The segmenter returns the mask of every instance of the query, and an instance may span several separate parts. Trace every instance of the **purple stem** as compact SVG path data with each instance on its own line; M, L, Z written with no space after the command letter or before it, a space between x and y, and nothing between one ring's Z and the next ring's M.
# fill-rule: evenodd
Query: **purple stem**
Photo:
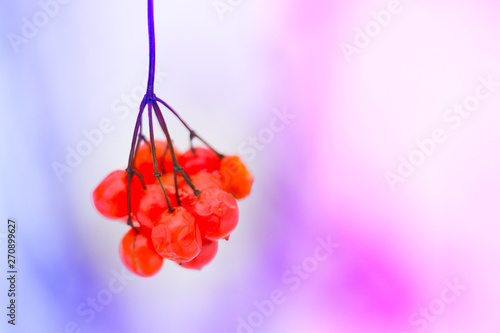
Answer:
M127 170L127 191L128 219L127 223L139 234L139 230L133 225L131 218L131 181L133 176L136 175L140 178L144 190L145 186L142 175L134 168L135 156L142 139L147 143L142 134L142 118L145 108L148 107L149 128L150 134L150 145L154 168L154 175L160 186L167 203L168 208L170 212L174 211L162 183L156 157L156 149L154 139L152 112L153 108L160 125L167 138L169 148L174 166L174 179L177 203L181 206L178 190L177 177L177 173L181 174L191 188L193 189L195 196L199 196L200 192L192 183L189 177L179 165L177 161L171 139L163 116L157 102L159 102L169 109L181 122L190 132L190 136L191 148L193 138L197 138L217 154L222 159L224 156L211 147L208 143L196 134L178 114L178 113L165 102L157 97L154 93L155 63L156 56L155 41L154 12L154 0L148 0L148 23L149 45L149 73L146 93L141 103L134 131ZM164 157L164 152L162 162Z
M149 42L149 61L150 59L149 68L149 73L147 89L146 95L150 98L154 96L154 88L155 66L155 40L154 17L154 7L153 0L148 0L148 20Z
M172 157L172 161L174 166L174 179L176 195L179 207L181 204L180 199L178 191L177 180L177 172L184 178L186 182L192 189L196 197L200 196L200 191L196 188L189 177L185 172L181 166L180 166L176 157L173 145L166 123L159 107L157 103L153 101L153 107L155 111L157 119L167 139L168 146Z
M169 212L172 213L174 210L167 195L161 180L161 174L159 171L157 161L156 150L154 138L153 123L152 111L154 102L148 104L148 114L150 134L151 147L152 155L154 170L154 175L157 180L159 184L167 204Z

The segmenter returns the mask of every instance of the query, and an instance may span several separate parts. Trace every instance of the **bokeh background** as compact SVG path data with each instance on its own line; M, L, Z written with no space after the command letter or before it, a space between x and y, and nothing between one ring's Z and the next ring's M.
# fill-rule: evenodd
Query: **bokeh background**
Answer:
M131 0L87 1L2 1L0 8L1 211L0 248L6 254L6 224L9 217L17 219L18 267L17 326L6 325L6 279L1 277L1 332L87 332L332 333L380 332L385 333L492 333L500 331L499 207L500 183L500 41L498 37L500 3L490 0L348 1L328 0L156 1L157 47L157 95L170 102L201 135L224 152L241 154L256 176L252 195L240 203L241 222L229 241L221 243L217 258L202 271L188 271L167 262L159 274L149 279L132 278L124 270L116 249L127 227L99 216L91 204L91 191L107 173L126 166L133 126L147 73L146 1ZM411 154L421 157L413 171L391 187L387 180ZM435 128L441 128L447 140L434 146L429 156L419 154L416 141L430 139ZM170 115L167 120L178 147L188 148L188 135ZM472 102L478 90L489 95L468 114L448 110L465 101ZM86 133L99 129L103 121L112 125L106 134L85 150ZM86 152L67 166L68 153L81 147ZM55 172L55 162L67 165L64 174ZM1 255L2 277L6 270L6 259ZM320 245L334 242L329 253ZM269 305L278 294L279 304Z

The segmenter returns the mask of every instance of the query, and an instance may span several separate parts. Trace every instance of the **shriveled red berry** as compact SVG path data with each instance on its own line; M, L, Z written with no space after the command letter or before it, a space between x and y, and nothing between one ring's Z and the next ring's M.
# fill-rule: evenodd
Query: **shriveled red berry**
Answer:
M194 198L191 204L188 208L195 218L198 224L203 237L212 240L217 240L228 236L235 228L237 224L239 216L239 211L236 201L232 195L218 188L209 188L202 191L200 195L196 198Z
M142 143L139 147L135 156L134 165L137 171L141 173L144 178L144 181L148 184L156 182L156 178L154 176L154 165L152 157L152 150L150 144ZM173 172L173 163L171 155L169 150L166 151L167 147L167 142L159 140L155 140L155 147L158 170L160 172ZM162 167L162 156L166 152L163 162L163 170Z
M168 210L167 202L159 184L149 184L145 190L135 213L136 218L143 229L151 231L154 226L158 221L163 213ZM172 205L175 206L177 202L175 196L175 189L169 186L163 186Z
M241 199L247 196L250 192L253 181L253 176L248 170L239 157L235 156L225 156L221 161L220 169L220 173L223 185L225 190L232 194L236 199Z
M140 276L147 277L153 276L161 269L164 259L156 252L150 239L141 233L137 234L134 229L130 229L125 235L120 243L119 250L120 257L125 266L132 272Z
M189 149L181 155L179 156L178 160L179 164L183 167L185 172L189 175L193 175L203 170L210 172L214 171L219 169L220 164L220 160L217 154L213 151L209 149L201 147L195 147L193 153L192 149Z
M116 170L111 173L102 180L93 192L93 203L98 212L105 217L111 219L126 219L128 215L127 186L127 172L123 170ZM134 211L138 205L142 192L142 184L137 176L133 176L131 179L130 189L131 193L131 203L132 211Z
M190 261L182 263L182 268L195 269L200 269L212 261L216 255L218 248L218 241L211 241L203 238L203 243L201 251L195 258Z
M163 257L174 261L180 263L191 260L197 256L200 252L202 247L202 241L200 231L193 216L182 207L176 207L173 213L167 211L163 213L158 222L152 231L151 237L155 250Z
M179 197L181 201L181 206L185 207L186 208L190 206L195 196L193 189L187 184L184 184L184 185L178 188L179 196ZM177 200L176 203L177 205Z
M179 194L179 197L181 201L181 205L184 206L189 205L194 197L194 193L190 186L186 182L184 178L179 174L177 174L177 186ZM173 173L169 173L161 176L162 183L165 187L169 189L169 191L172 195L172 206L179 206L175 194L175 185Z
M206 171L202 171L190 177L192 182L196 189L200 191L204 190L208 188L222 188L222 183L219 175L217 171L211 173ZM194 199L195 195L193 189L185 181L183 186L179 187L179 194L181 201L182 206L188 207Z

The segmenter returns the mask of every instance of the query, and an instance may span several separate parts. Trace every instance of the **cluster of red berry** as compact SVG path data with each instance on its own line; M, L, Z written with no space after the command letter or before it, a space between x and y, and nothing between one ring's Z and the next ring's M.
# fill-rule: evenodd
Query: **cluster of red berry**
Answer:
M217 152L190 127L173 108L154 93L155 62L156 55L155 45L153 0L148 0L149 64L149 73L146 93L140 105L132 140L127 169L111 172L97 187L93 193L93 201L96 208L106 218L126 221L131 228L121 241L119 252L124 265L133 272L141 276L152 276L159 271L165 258L173 261L186 268L199 269L209 263L215 256L218 248L218 240L227 239L238 223L239 214L236 199L244 198L249 194L254 178L237 156L225 156ZM185 126L189 133L191 148L181 154L174 148L160 105L165 107ZM155 140L153 121L155 116L167 141ZM149 140L142 134L143 128L142 118L147 113L149 132ZM207 148L194 148L192 144L193 139L199 139Z
M223 156L211 149L201 147L191 148L181 154L166 141L154 140L152 144L142 137L142 143L138 144L133 159L133 167L126 170L117 170L109 174L97 187L93 193L93 201L96 208L104 217L126 221L132 228L126 233L121 242L119 252L123 263L133 272L141 276L152 276L159 271L165 258L173 261L185 268L199 269L207 264L215 257L218 247L218 240L227 239L237 225L239 214L236 200L248 196L254 178L237 156Z

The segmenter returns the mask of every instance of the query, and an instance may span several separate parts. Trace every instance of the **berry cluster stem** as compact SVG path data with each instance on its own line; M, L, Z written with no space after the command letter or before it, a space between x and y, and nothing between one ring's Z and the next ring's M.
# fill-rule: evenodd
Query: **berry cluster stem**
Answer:
M145 95L140 105L133 136L129 157L127 172L127 193L128 215L127 223L138 233L138 229L133 225L131 217L131 182L134 175L139 177L145 190L144 180L142 176L135 168L134 164L135 156L141 142L143 141L150 145L154 169L154 175L158 182L161 188L170 212L174 211L161 180L161 173L158 166L154 137L153 122L153 111L167 139L168 144L167 148L171 155L173 164L175 188L177 203L180 207L181 203L178 189L177 174L180 174L191 188L196 196L200 196L200 191L195 187L190 178L179 164L177 160L172 142L165 120L158 104L159 103L163 105L174 114L185 127L189 131L191 147L192 147L192 141L195 137L217 154L219 158L225 157L213 148L192 129L179 115L172 107L155 95L154 90L155 68L156 57L154 15L154 0L148 0L148 23L149 45L149 70L147 87ZM142 119L144 111L148 107L149 143L144 137L142 133ZM162 162L167 152L167 151L162 154ZM163 171L163 162L161 168Z
M149 71L147 89L146 96L154 96L154 87L155 67L156 55L155 40L154 17L154 0L148 0L148 22L149 44Z

